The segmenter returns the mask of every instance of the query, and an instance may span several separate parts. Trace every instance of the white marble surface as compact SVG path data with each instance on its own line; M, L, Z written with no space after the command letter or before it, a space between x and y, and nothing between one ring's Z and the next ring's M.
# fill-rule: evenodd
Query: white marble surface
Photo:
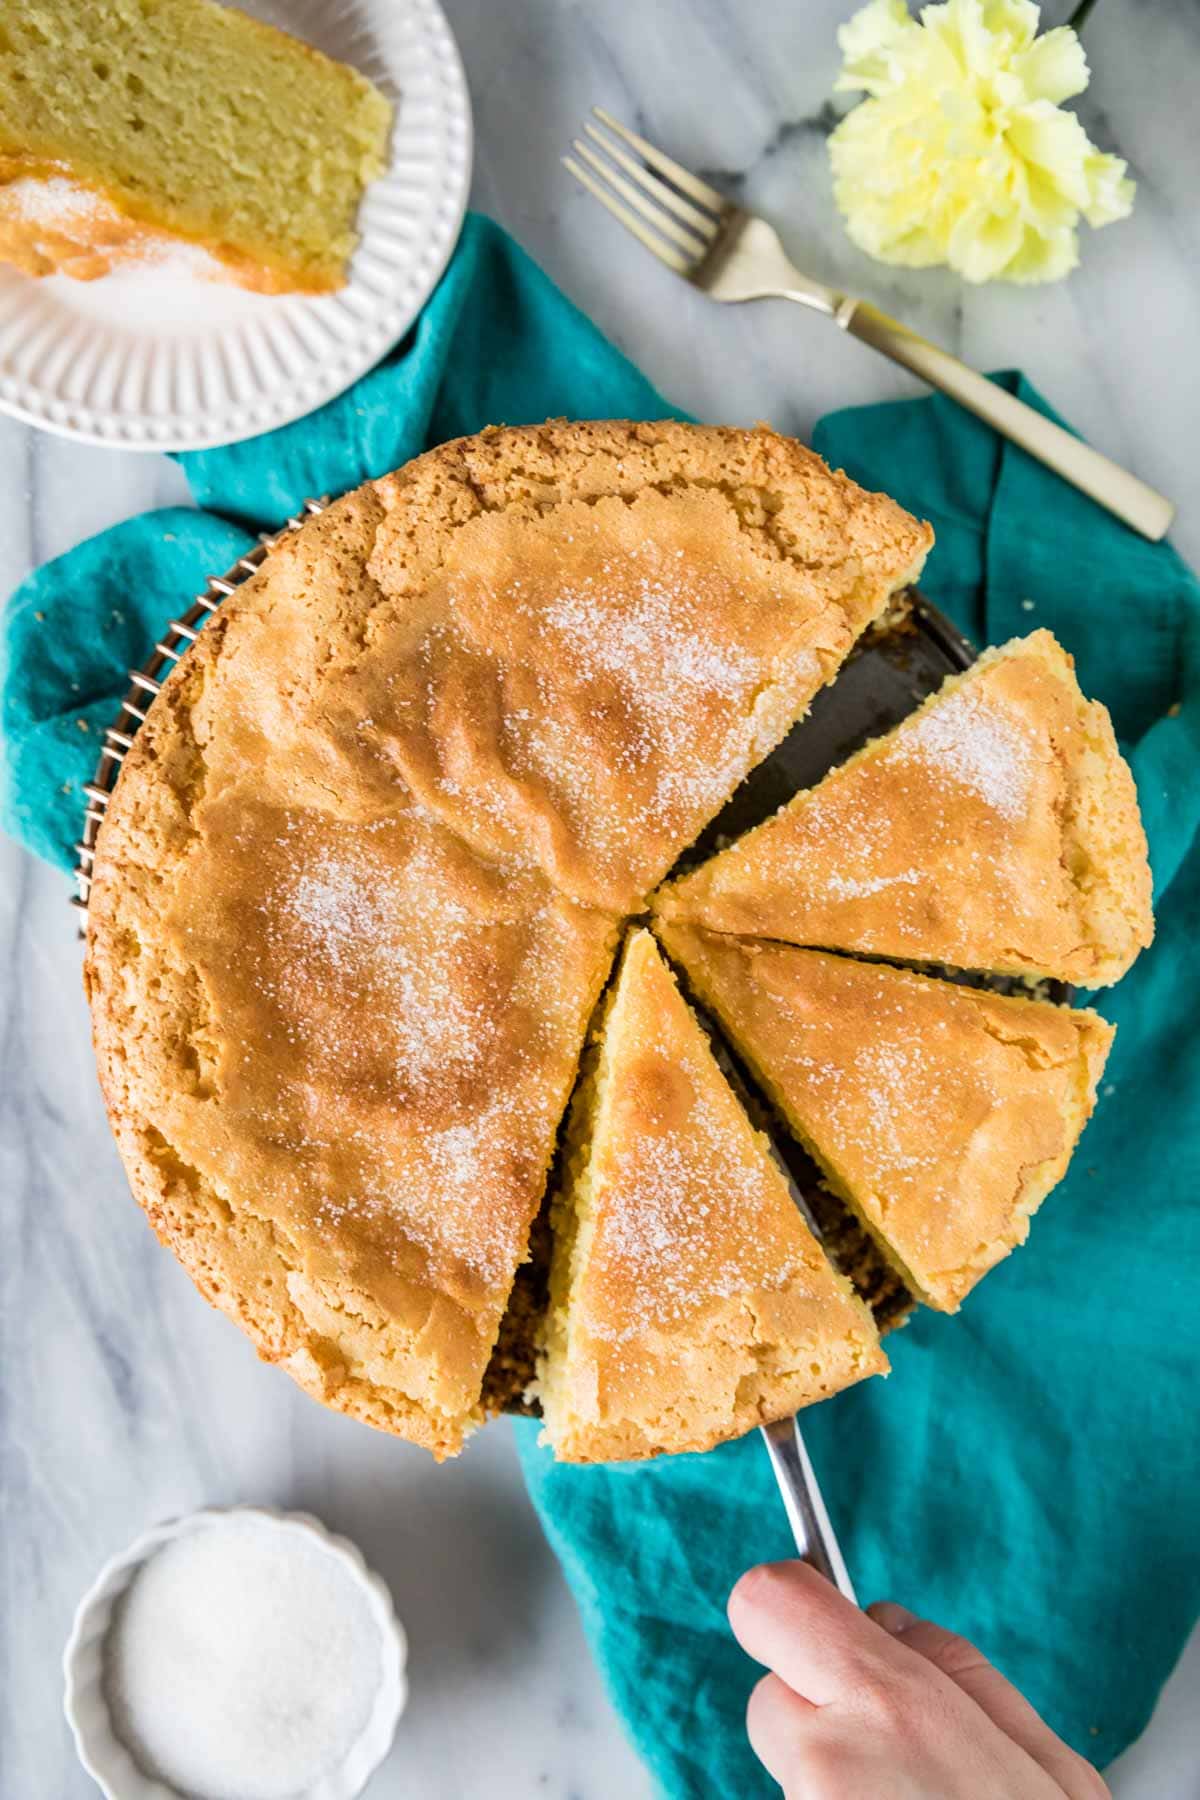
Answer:
M323 1412L262 1364L155 1245L129 1197L100 1112L79 988L77 947L63 879L0 843L0 1190L5 1198L2 1286L4 1577L0 1697L0 1790L7 1800L73 1800L95 1791L76 1766L60 1716L58 1661L74 1602L103 1558L155 1519L195 1505L245 1499L308 1507L358 1540L392 1583L412 1640L413 1697L392 1758L370 1788L373 1799L638 1800L650 1790L607 1707L562 1581L523 1498L507 1427L491 1428L459 1463L438 1473L422 1454ZM758 419L801 433L829 406L910 391L899 371L792 308L716 309L676 286L574 191L556 161L589 103L602 102L771 214L812 271L845 282L984 368L1018 363L1092 440L1179 501L1178 548L1200 563L1200 349L1200 209L1196 197L1195 85L1200 29L1196 0L1106 0L1087 31L1096 77L1081 112L1098 139L1128 156L1141 187L1134 219L1086 241L1084 268L1063 288L968 292L941 274L898 275L870 265L843 240L831 209L822 148L839 0L447 0L473 85L479 131L475 202L503 221L674 399L712 420ZM138 509L184 496L181 477L167 461L75 447L0 420L0 590L85 535ZM1194 1641L1145 1740L1124 1758L1112 1784L1121 1800L1185 1800L1200 1793L1200 1645Z

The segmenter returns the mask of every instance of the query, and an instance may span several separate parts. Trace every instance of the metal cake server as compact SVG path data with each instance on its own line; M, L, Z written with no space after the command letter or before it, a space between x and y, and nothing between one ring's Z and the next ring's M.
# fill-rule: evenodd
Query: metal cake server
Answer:
M831 1582L852 1604L858 1605L856 1593L834 1532L800 1428L798 1414L760 1426L800 1558ZM711 1017L693 1001L694 1009L706 1030L718 1067L767 1139L772 1159L787 1184L795 1205L819 1243L822 1237L820 1226L769 1131L764 1129L760 1113L748 1094L746 1082Z
M851 1603L857 1605L857 1597L830 1521L802 1435L797 1416L760 1426L768 1450L800 1558L832 1582Z

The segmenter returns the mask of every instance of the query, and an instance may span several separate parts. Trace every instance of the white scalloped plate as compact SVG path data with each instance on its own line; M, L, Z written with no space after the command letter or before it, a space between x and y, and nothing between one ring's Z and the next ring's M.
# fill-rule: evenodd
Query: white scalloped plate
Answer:
M332 295L265 297L165 267L126 268L91 284L57 276L36 280L0 264L0 409L40 427L88 442L139 450L195 449L235 441L293 421L340 393L382 356L409 328L450 258L465 210L471 163L471 107L457 50L437 0L241 0L244 8L360 69L384 91L396 107L388 170L365 194L359 221L361 236L347 287Z

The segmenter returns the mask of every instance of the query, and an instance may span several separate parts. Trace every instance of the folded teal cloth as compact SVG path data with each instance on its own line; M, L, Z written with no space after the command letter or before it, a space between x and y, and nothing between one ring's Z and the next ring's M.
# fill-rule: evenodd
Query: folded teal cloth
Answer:
M1140 1730L1200 1605L1200 1566L1194 1540L1200 1442L1190 1305L1200 1254L1200 1042L1194 937L1200 904L1200 589L1169 548L1145 544L949 403L935 399L840 412L819 426L816 445L830 460L933 520L939 538L923 585L979 643L1048 624L1076 654L1085 690L1107 701L1133 754L1159 887L1158 942L1102 1007L1121 1026L1102 1102L1067 1181L1044 1208L1029 1247L996 1271L955 1320L923 1313L891 1343L894 1372L811 1412L805 1428L849 1565L865 1598L887 1593L975 1638L1075 1745L1104 1763ZM458 432L552 415L662 417L672 410L493 224L472 217L448 271L409 340L353 390L299 424L235 447L181 458L201 510L170 509L122 524L35 573L15 594L2 621L3 823L29 847L66 868L79 827L80 795L125 676L192 593L310 494L341 491ZM556 1466L522 1425L519 1446L532 1497L575 1593L610 1693L667 1795L747 1798L776 1791L749 1753L741 1719L756 1671L728 1637L723 1608L731 1583L751 1562L788 1555L790 1539L762 1449L753 1437L705 1456L585 1470ZM1026 383L1001 378L1040 405Z
M887 1344L894 1370L807 1413L803 1430L850 1570L863 1601L888 1596L974 1639L1078 1750L1102 1767L1139 1733L1200 1609L1200 1560L1194 1530L1200 1487L1200 1428L1191 1309L1200 1253L1200 971L1195 950L1200 892L1200 584L1168 546L1147 544L942 397L841 411L818 424L813 444L830 462L932 521L938 538L920 585L980 645L1048 625L1075 655L1084 691L1108 704L1135 769L1156 882L1157 939L1122 984L1095 1002L1119 1026L1099 1105L1066 1179L1036 1219L1029 1245L995 1270L954 1319L922 1311ZM555 1464L523 1423L520 1449L530 1491L576 1596L603 1672L645 1758L670 1796L777 1794L738 1729L757 1675L727 1636L724 1597L745 1566L793 1552L763 1448L753 1437L701 1456L583 1470ZM1049 413L1027 381L1008 374L1002 384Z

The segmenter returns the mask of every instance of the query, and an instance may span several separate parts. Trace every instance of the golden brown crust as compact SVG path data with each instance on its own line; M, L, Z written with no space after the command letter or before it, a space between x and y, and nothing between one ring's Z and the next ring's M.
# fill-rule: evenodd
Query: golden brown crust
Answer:
M130 832L120 879L98 883L88 965L102 1082L137 1196L208 1296L231 1312L261 1347L327 1401L451 1452L477 1405L480 1381L540 1195L586 1025L611 953L612 923L488 867L434 827L404 815L348 828L323 815L227 795L190 809L197 840L181 854L162 856L144 881Z
M646 931L630 938L602 1032L594 1091L581 1119L569 1187L560 1200L547 1351L540 1371L547 1437L560 1459L583 1462L702 1450L888 1368L870 1314L828 1262L805 1224L784 1178L717 1066L711 1048Z
M657 423L598 422L497 430L448 444L376 484L384 512L369 569L386 597L369 619L370 655L347 669L337 697L340 720L372 720L370 746L430 810L488 854L534 854L555 886L579 899L615 910L633 910L752 766L775 745L841 663L854 640L924 559L932 534L889 500L863 492L796 443L773 434Z
M931 1306L952 1312L985 1272L1027 1237L1031 1214L1064 1174L1095 1097L1114 1029L1096 1013L972 989L904 970L788 946L735 939L660 921L661 939L747 1060L782 1115L901 1272L908 1286Z
M1118 750L1107 711L1080 693L1070 658L1045 630L987 653L888 736L877 740L738 843L664 890L658 902L663 916L717 930L909 960L1101 986L1118 980L1153 935L1150 871L1132 776Z
M162 693L130 756L101 833L89 920L87 975L102 1083L135 1192L206 1294L235 1316L264 1352L329 1402L451 1453L475 1411L483 1369L541 1191L584 1032L610 957L614 922L555 896L535 869L487 862L417 809L396 781L383 797L344 748L288 726L299 694L316 682L333 620L350 630L360 598L346 583L371 539L371 502L351 496L215 618Z
M86 969L102 1083L135 1193L207 1295L236 1317L263 1351L326 1401L450 1454L478 1412L481 1376L540 1194L589 1015L609 962L617 908L634 905L832 671L856 634L925 553L929 531L772 434L616 423L499 430L446 446L339 501L282 542L214 619L165 686L127 759L97 844ZM543 729L567 727L568 749L544 753ZM670 550L671 587L645 585ZM595 631L564 607L564 598L599 615ZM585 587L588 567L605 572L599 591ZM596 667L597 641L617 658Z

